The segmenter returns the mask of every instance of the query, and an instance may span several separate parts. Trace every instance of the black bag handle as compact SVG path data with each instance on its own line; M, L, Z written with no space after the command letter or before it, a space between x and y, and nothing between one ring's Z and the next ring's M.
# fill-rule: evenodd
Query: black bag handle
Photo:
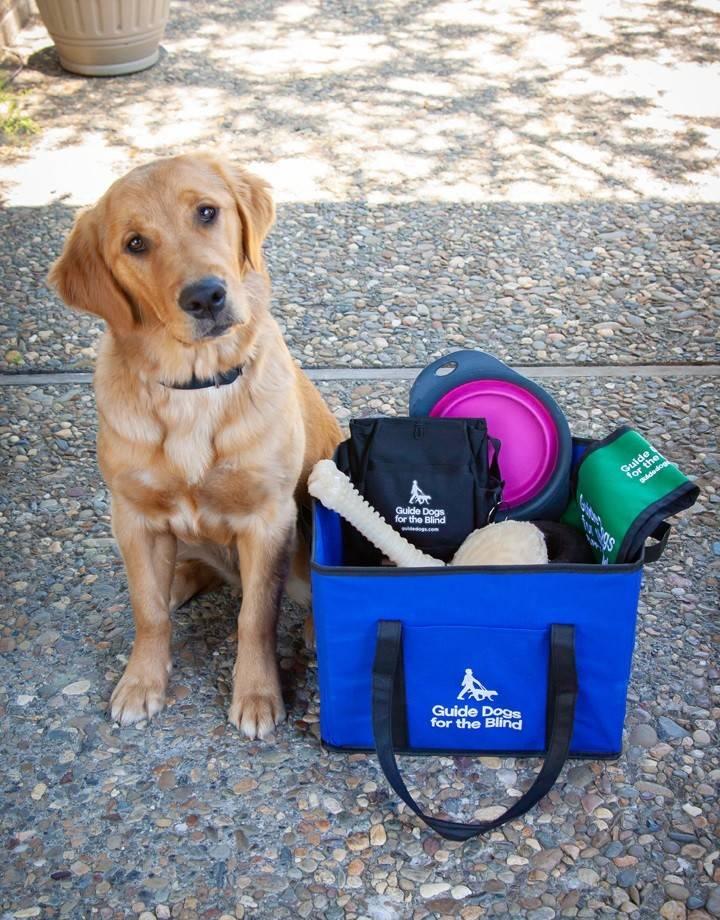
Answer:
M379 762L387 780L398 796L430 827L446 839L464 841L488 832L524 814L548 793L557 779L568 756L573 727L577 688L574 646L575 629L572 625L551 625L548 700L549 745L543 765L531 787L515 803L496 819L475 823L462 823L426 815L409 792L400 774L395 755L393 722L397 723L397 707L396 693L402 672L402 623L398 621L379 621L372 681L372 717L375 746Z

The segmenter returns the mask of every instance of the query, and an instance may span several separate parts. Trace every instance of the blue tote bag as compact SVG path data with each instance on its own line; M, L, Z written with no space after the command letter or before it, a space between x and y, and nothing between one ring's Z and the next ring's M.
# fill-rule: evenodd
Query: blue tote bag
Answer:
M611 566L568 564L537 566L402 568L345 566L340 517L316 501L313 514L312 584L321 707L321 737L326 746L346 750L375 750L388 781L398 795L429 825L448 839L463 840L488 831L527 811L551 788L568 757L614 758L620 754L643 562L658 559L670 533L666 523L654 535L658 542L632 563ZM465 825L424 814L403 783L394 755L402 753L545 755L544 765L529 791L496 821Z

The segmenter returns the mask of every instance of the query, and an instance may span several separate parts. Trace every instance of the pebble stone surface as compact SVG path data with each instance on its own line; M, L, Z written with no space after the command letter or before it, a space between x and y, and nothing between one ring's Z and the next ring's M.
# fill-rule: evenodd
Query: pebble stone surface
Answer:
M720 206L654 202L629 205L582 202L568 205L450 204L424 203L372 205L353 202L309 204L282 203L266 247L273 284L273 303L293 354L306 367L364 367L421 366L450 351L484 344L503 360L518 364L562 364L689 363L719 360L717 328L720 321ZM12 208L0 216L8 239L18 240L18 249L0 253L10 284L6 305L9 315L0 326L0 369L7 371L92 369L103 321L68 312L43 285L49 259L58 254L75 211L55 204L38 212Z
M132 628L125 578L109 529L108 502L94 459L94 402L89 386L8 387L0 430L10 487L0 518L9 602L0 632L3 789L2 830L5 855L0 873L2 917L150 916L197 917L493 917L506 913L532 918L613 916L706 918L718 916L718 684L716 611L720 557L714 529L720 496L716 378L695 378L689 383L631 376L626 381L553 379L542 381L568 411L574 432L593 436L625 421L642 426L702 487L702 499L679 523L661 564L646 568L623 754L616 762L573 761L549 796L526 817L463 847L431 835L395 800L371 755L328 752L319 743L315 658L302 645L302 611L285 602L278 649L289 715L271 743L246 742L226 723L237 599L226 591L196 600L176 614L169 707L150 723L120 730L107 719L107 701L132 644ZM538 762L499 757L447 759L403 758L407 780L422 800L455 816L481 818L528 786ZM356 415L405 412L408 384L321 383L323 394L342 421Z
M0 617L0 919L309 918L360 920L629 917L633 920L712 920L720 915L718 594L720 471L717 374L636 376L632 364L717 364L719 248L717 19L710 3L429 2L174 2L161 62L142 75L91 81L61 72L43 25L33 19L17 44L29 63L15 81L40 132L26 142L0 147L0 373L92 369L101 322L66 311L42 282L76 211L130 166L156 156L209 145L253 166L276 187L279 219L266 244L276 312L295 357L308 367L355 369L358 378L317 384L343 425L353 416L407 412L408 381L363 378L364 368L414 367L457 347L481 347L515 364L627 366L623 378L574 377L570 369L541 380L567 412L574 434L600 437L625 421L634 425L699 483L701 500L679 519L662 562L646 568L622 756L615 762L572 761L549 796L527 816L463 846L434 836L393 796L372 755L329 752L320 743L315 655L302 644L302 610L284 600L278 650L289 717L270 742L247 742L226 722L238 601L228 589L194 600L175 615L169 705L154 721L123 729L108 719L107 702L132 646L132 623L124 571L110 532L108 494L96 468L94 400L90 386L64 383L0 387L2 610ZM401 760L408 783L422 801L457 818L482 819L529 787L539 760L436 757Z

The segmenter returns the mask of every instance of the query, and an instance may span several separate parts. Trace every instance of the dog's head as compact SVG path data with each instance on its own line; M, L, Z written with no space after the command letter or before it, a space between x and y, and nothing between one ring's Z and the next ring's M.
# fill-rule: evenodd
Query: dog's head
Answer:
M243 282L248 272L263 271L261 245L274 220L274 208L267 184L249 172L211 156L199 154L174 157L138 167L113 184L96 205L80 213L59 258L52 267L48 279L68 305L103 317L116 334L123 335L144 327L160 328L174 339L189 345L227 334L250 319L250 308Z

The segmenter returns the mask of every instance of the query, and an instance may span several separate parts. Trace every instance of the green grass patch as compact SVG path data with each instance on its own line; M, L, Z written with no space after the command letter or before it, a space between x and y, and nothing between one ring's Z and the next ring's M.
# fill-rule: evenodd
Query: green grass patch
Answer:
M13 140L36 133L38 128L34 120L22 112L21 100L23 93L9 89L6 82L0 80L0 134L4 139Z

